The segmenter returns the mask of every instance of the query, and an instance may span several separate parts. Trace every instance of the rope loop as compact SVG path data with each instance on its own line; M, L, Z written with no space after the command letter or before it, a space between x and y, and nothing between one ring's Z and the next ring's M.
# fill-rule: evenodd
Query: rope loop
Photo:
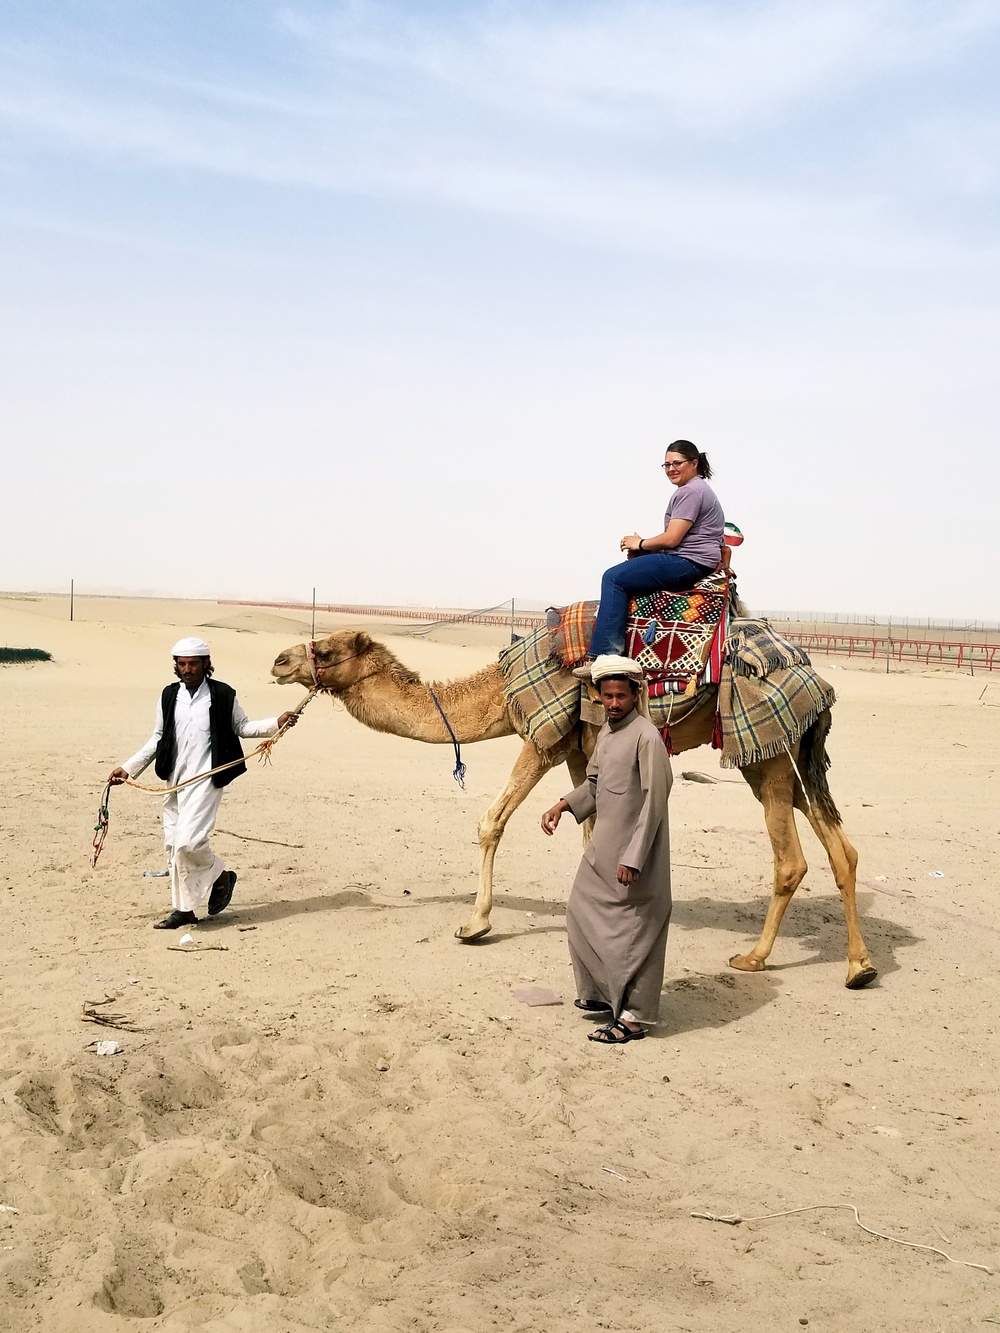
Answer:
M290 721L284 724L273 736L265 739L247 755L208 770L169 787L156 787L140 784L129 778L124 780L123 784L148 793L162 795L171 794L243 763L248 759L258 757L260 763L266 765L271 762L271 752L275 744L288 731ZM96 867L109 829L109 798L113 783L109 782L105 788L94 829L92 867ZM298 717L317 692L321 692L323 687L316 684L293 711L294 717Z

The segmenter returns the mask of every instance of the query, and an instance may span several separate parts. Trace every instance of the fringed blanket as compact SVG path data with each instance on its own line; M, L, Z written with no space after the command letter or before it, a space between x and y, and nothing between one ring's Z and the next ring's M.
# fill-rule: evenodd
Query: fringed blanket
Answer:
M569 670L581 664L586 657L597 616L600 601L592 600L569 604L565 607L550 607L547 614L548 630L551 637L551 652L561 666Z
M725 768L742 768L772 757L793 746L824 711L835 702L835 690L807 664L779 667L763 678L739 672L727 663L723 670L718 693L718 714L721 725L722 744L721 765Z
M722 767L743 767L778 754L795 744L823 711L836 702L834 689L815 673L805 654L778 636L765 621L733 620L727 646L729 654L719 680L714 745L721 750ZM505 696L523 734L543 751L553 749L581 721L601 724L604 709L592 707L586 688L562 663L553 650L554 634L544 627L502 651L499 658ZM702 683L692 696L668 695L650 698L650 715L670 749L669 729L715 698L716 685ZM595 604L577 603L566 612Z
M501 652L499 660L505 697L525 736L541 750L550 750L570 732L580 719L581 682L565 669L551 653L550 630L544 627L521 639Z
M731 665L734 674L762 678L779 668L810 665L810 660L805 651L781 637L767 621L742 618L732 620L730 627L730 634L724 645L723 654L725 661Z

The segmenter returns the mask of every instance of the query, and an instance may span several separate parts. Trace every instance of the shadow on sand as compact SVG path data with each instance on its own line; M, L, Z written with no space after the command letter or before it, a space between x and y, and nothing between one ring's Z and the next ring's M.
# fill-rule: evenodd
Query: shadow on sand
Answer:
M778 973L824 962L846 961L846 926L839 896L827 894L815 897L799 889L787 910L766 971ZM688 930L709 929L734 933L746 932L745 944L736 944L733 952L745 953L757 938L765 918L769 898L761 897L753 901L724 899L703 896L675 902L671 922L671 929ZM922 938L900 923L865 913L864 908L872 896L859 893L859 908L862 932L874 964L882 977L898 970L897 951L919 944ZM787 962L782 961L782 942L793 939L812 952L809 957Z

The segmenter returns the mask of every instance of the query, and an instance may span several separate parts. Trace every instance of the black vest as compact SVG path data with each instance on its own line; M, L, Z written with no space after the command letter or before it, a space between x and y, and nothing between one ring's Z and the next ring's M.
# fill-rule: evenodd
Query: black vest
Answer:
M210 678L207 682L210 693L211 768L243 758L242 746L232 724L232 714L236 696L234 689L225 683ZM176 764L177 748L175 725L175 709L181 682L166 686L161 695L163 730L156 749L155 772L161 780L168 782ZM245 764L241 763L211 777L212 784L221 789L247 770Z

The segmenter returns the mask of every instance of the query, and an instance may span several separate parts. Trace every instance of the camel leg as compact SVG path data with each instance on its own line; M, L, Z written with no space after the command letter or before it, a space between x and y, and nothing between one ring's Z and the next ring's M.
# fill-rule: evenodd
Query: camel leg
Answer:
M485 813L479 825L478 833L481 852L480 881L471 921L456 932L456 938L464 942L472 942L486 935L491 929L490 919L493 897L493 875L495 856L507 822L516 809L522 803L553 764L553 759L544 757L531 742L525 741L504 789Z
M797 802L826 851L832 871L840 892L845 914L848 938L848 970L846 988L860 989L874 981L878 974L871 962L861 933L855 897L857 853L846 837L840 825L828 822L814 805L810 807L799 795Z
M774 862L774 885L762 932L750 953L731 957L728 964L735 969L754 972L762 971L773 947L784 913L807 868L795 824L793 804L796 780L788 755L781 755L741 771L764 810L765 822L772 846Z

